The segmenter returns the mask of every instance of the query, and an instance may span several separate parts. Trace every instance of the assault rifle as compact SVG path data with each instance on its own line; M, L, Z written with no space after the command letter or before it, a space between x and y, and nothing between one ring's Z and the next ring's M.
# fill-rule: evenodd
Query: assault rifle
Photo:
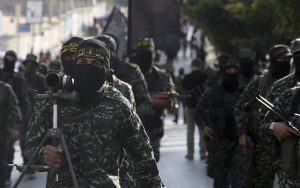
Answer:
M256 98L257 101L261 104L267 108L282 120L290 127L294 130L298 132L299 132L299 130L295 125L294 121L289 119L282 111L278 109L270 102L266 99L260 95L258 94ZM298 114L293 114L295 115L300 117L300 115Z

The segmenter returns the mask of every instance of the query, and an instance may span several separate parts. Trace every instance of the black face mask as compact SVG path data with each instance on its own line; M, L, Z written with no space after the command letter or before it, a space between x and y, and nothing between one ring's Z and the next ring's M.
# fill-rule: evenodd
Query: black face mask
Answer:
M63 72L67 75L68 75L74 78L74 60L63 60L62 63L63 68Z
M14 73L15 61L15 60L12 61L5 58L4 59L4 65L3 70L6 72L10 74L13 74Z
M248 59L240 59L240 68L241 74L248 78L251 78L254 74L254 62L252 60Z
M300 56L297 56L293 57L293 60L295 68L295 73L299 78L300 76Z
M95 65L81 64L76 64L75 67L75 74L74 81L75 79L74 88L78 93L79 95L79 104L83 107L90 107L96 105L96 103L100 99L98 98L99 94L97 91L102 87L106 79L106 73L105 69L100 68L93 66Z
M25 72L28 74L35 74L37 71L38 65L36 63L32 62L26 62L25 68Z
M239 82L239 73L225 73L227 72L223 73L223 78L222 85L225 91L229 92L233 92L237 90L238 90Z
M271 64L272 68L271 66L271 74L273 78L278 79L279 79L289 74L290 70L290 66L291 67L289 63L284 62L272 61Z
M151 51L142 51L144 52L139 52L136 57L136 64L138 64L143 74L148 73L151 69L153 65L152 66L153 56Z

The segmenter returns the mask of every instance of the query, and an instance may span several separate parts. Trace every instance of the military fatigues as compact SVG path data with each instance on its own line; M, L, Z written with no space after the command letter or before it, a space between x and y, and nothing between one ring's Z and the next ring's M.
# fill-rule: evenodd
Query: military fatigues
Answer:
M261 149L264 145L260 145L266 143L265 137L259 138L258 136L258 132L260 124L259 120L260 118L259 109L259 105L255 98L259 92L261 96L266 96L274 80L268 73L266 73L260 77L256 77L247 85L235 107L235 118L237 125L238 136L247 135L250 139L248 144L247 151L244 151L246 155L240 158L240 162L246 164L240 169L244 174L242 183L243 181L249 186L255 182L252 182L252 177L253 179L256 172L257 174L256 178L260 178L266 172L261 166L261 160L257 157L262 157L261 154L262 153ZM257 143L260 143L258 148L259 150L253 155L254 149L256 149ZM256 159L253 165L253 156ZM256 182L255 187L260 187ZM247 163L243 162L247 160ZM247 186L243 185L245 187Z
M5 170L7 170L7 153L8 147L7 149L9 138L9 133L11 129L14 129L19 130L22 124L22 117L19 106L18 105L16 96L11 87L3 82L0 82L0 123L1 121L0 128L0 149L1 153L0 158L0 187L4 187L5 175Z
M135 162L136 170L139 174L137 181L137 187L160 187L161 183L159 175L149 142L149 140L141 123L139 118L133 110L131 104L116 90L111 87L103 86L103 97L99 104L87 110L83 110L73 105L64 105L60 106L59 111L61 117L59 126L64 134L80 187L119 187L118 178L118 172L120 165L120 158L123 148L130 154ZM36 115L33 119L28 133L26 145L26 153L28 157L31 157L47 130L52 127L51 123L52 117L52 109L50 105L44 105L41 110L36 111ZM59 171L59 181L55 182L52 172L49 172L48 176L47 187L69 187L73 185L66 164L65 158L63 157L62 167ZM40 152L39 163L43 162L42 152Z
M279 177L279 183L281 188L296 188L300 187L300 176L295 175L294 173L299 173L299 163L298 165L299 157L298 155L299 151L299 137L293 135L283 139L280 143L282 145L287 143L292 145L286 146L281 146L281 158L282 163L281 174ZM299 107L300 87L289 89L282 93L282 94L274 103L275 108L281 110L283 114L285 114L290 120L294 119L296 123L296 126L299 130L299 116L295 116L294 113L299 113ZM269 112L266 116L263 124L261 128L262 133L266 134L273 136L273 131L269 127L271 122L283 122L271 112ZM296 171L288 171L291 169L287 166L295 167ZM291 148L296 149L292 152L287 148ZM296 97L296 92L299 98L293 98ZM295 105L295 110L293 105L297 104ZM293 101L296 99L298 101ZM291 154L292 156L288 156ZM284 159L288 159L287 161ZM297 170L298 167L298 172Z
M219 83L211 88L205 91L205 92L200 99L197 107L196 116L200 116L204 120L206 125L211 128L214 132L214 139L208 144L213 144L214 152L210 159L214 164L213 176L214 180L214 187L219 188L228 187L231 183L233 187L236 183L236 181L233 177L239 178L240 176L231 173L237 172L233 169L235 165L233 158L235 153L237 149L238 141L236 130L236 127L234 119L234 108L236 103L239 98L241 92L238 90L231 93L225 92Z
M131 85L132 87L133 92L136 104L136 111L137 113L140 117L145 115L152 114L151 108L152 104L151 103L151 99L149 93L147 89L147 85L143 74L142 73L140 69L137 65L129 63L128 63L121 62L117 64L117 67L115 71L115 75L121 80Z
M134 163L132 159L129 155L124 152L124 160L122 160L122 163L119 174L120 178L120 184L122 188L124 187L125 188L133 187L135 182L134 181L132 178L134 172L135 166L134 168ZM124 98L125 96L133 106L135 109L135 100L131 85L119 79L114 75L112 75L112 81L111 85L114 87L123 94Z
M22 125L20 128L20 141L25 136L28 122L30 117L30 103L27 86L26 83L24 76L19 73L14 73L11 75L6 72L2 70L1 71L0 75L0 79L11 86L17 97L18 103L22 113L23 121ZM13 148L14 143L9 141L8 146L8 163L13 163L14 155L14 146ZM6 178L8 180L10 179L10 175L11 173L12 167L6 167L8 168Z
M112 77L113 80L111 85L120 91L123 95L123 96L127 98L131 104L135 107L136 103L135 105L135 100L131 85L130 85L127 83L119 79L114 75Z
M256 179L258 185L264 185L270 187L272 187L275 177L275 173L279 170L278 159L277 160L278 156L275 146L279 143L278 142L274 136L270 136L266 135L264 142L262 147L261 143L256 150L258 150L254 152L262 152L261 154L260 161L255 161L258 163L257 166L259 165L259 170L261 169L264 173L260 175L257 180ZM267 94L267 99L271 102L273 102L286 90L291 88L295 86L298 81L300 81L300 78L293 73L291 73L285 77L280 79L277 81L272 85L268 95ZM260 136L263 137L264 135ZM281 175L280 173L279 176Z
M153 107L151 109L156 112L152 115L144 116L141 117L143 123L150 138L151 145L154 150L154 154L156 161L158 161L160 157L160 153L159 149L160 145L160 141L164 134L164 132L163 113L164 109L160 109ZM148 73L144 75L148 86L148 90L151 95L161 91L167 91L169 92L174 91L174 85L172 80L169 74L166 73L162 70L155 66L153 66L153 69Z

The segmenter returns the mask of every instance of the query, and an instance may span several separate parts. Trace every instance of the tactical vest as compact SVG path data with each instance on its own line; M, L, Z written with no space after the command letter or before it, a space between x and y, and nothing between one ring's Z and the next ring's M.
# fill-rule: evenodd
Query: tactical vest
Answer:
M282 167L285 172L290 175L297 178L300 178L300 139L297 135L292 135L282 140L281 145L281 153ZM294 92L294 93L291 106L291 110L292 114L300 112L300 89L299 89Z

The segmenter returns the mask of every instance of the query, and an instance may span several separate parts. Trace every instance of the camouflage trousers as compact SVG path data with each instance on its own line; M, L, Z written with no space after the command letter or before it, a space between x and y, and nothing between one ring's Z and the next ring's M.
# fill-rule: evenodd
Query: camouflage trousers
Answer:
M5 171L7 168L6 169L7 163L7 157L6 152L7 154L7 143L6 143L8 139L2 135L0 133L0 149L1 153L0 158L0 187L4 187L5 177Z
M218 137L220 138L214 138L218 140L216 141L215 142L215 154L214 161L215 159L214 178L214 188L226 188L230 187L234 188L238 187L236 182L239 178L238 173L236 169L235 170L236 166L235 156L237 151L238 139L236 138L222 138Z
M285 173L284 171L281 171L281 176L279 176L279 182L280 188L299 188L300 186L300 178L294 177Z
M255 172L254 183L256 188L272 188L273 186L274 181L275 177L275 173L279 170L279 160L277 160L275 149L275 144L276 140L273 137L264 135L264 136L259 137L255 146L254 151L254 163L253 161Z
M147 130L147 134L148 134L150 140L150 144L153 149L154 153L154 157L157 163L159 161L160 157L160 143L162 136L163 138L164 133L163 126L160 127L162 128L151 129L153 130Z
M206 148L208 152L207 161L207 175L212 178L214 177L215 170L216 164L215 156L216 148L214 140L211 140L207 138L205 138L206 140Z

